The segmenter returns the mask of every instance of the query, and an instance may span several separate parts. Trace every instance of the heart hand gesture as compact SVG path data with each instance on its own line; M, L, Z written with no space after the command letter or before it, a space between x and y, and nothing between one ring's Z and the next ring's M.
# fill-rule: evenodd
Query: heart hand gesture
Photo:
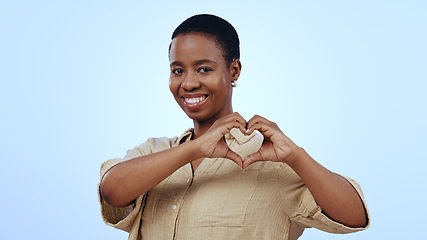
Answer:
M226 143L224 136L229 133L231 129L235 128L239 128L242 133L245 133L246 121L240 114L236 112L229 115L216 121L205 133L194 141L197 142L198 146L199 152L202 156L200 157L206 157L210 158L217 157L227 158L232 160L242 168L243 166L243 159L236 153L230 149Z
M259 161L268 161L283 162L287 163L290 159L293 153L298 147L295 143L284 134L279 128L277 124L257 115L256 115L248 121L247 126L247 130L246 134L251 134L254 130L258 130L264 137L264 141L260 149L256 152L251 154L244 159L243 166L244 169L254 162Z

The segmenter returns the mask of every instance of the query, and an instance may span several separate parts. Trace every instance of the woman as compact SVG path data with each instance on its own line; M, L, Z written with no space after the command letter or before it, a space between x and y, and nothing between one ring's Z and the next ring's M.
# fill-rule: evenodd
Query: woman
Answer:
M232 109L232 93L242 68L239 58L239 40L235 30L227 21L212 15L196 15L183 22L173 33L169 53L171 73L170 78L170 89L180 107L193 120L194 128L186 131L180 138L153 138L128 152L124 158L108 160L101 168L100 198L103 218L106 223L120 229L130 232L129 239L297 239L306 227L315 227L328 232L345 233L362 230L368 227L368 216L360 188L353 180L344 178L324 168L287 137L276 124L260 116L254 116L248 121Z

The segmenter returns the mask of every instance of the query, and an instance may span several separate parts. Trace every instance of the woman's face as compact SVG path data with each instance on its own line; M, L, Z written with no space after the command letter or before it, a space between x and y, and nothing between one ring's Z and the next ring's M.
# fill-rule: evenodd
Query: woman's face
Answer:
M180 35L173 39L170 50L170 70L171 68L169 87L176 101L187 115L192 119L201 122L211 120L216 120L233 112L232 109L232 92L231 81L237 78L241 68L236 70L236 64L232 63L228 68L222 53L214 41L204 35L195 33ZM237 65L240 67L240 61Z

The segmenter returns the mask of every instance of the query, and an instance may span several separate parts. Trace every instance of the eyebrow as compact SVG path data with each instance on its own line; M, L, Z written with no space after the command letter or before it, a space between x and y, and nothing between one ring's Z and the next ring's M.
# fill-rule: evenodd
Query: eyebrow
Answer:
M174 65L177 66L182 66L183 64L177 61L175 61L171 63L170 66Z
M218 63L214 61L209 59L203 59L195 61L193 65L197 66L198 65L204 64L205 63L209 63L216 64ZM178 61L175 61L170 64L172 67L172 65L179 66L183 66L183 64L182 63Z
M196 65L200 65L206 63L218 64L214 61L209 59L200 59L202 60L198 60L193 64Z

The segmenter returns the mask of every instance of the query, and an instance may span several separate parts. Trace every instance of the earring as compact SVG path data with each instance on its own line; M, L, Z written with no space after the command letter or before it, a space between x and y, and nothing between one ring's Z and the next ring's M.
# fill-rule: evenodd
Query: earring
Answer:
M231 84L232 87L236 87L237 85L238 84L234 81L232 81Z

